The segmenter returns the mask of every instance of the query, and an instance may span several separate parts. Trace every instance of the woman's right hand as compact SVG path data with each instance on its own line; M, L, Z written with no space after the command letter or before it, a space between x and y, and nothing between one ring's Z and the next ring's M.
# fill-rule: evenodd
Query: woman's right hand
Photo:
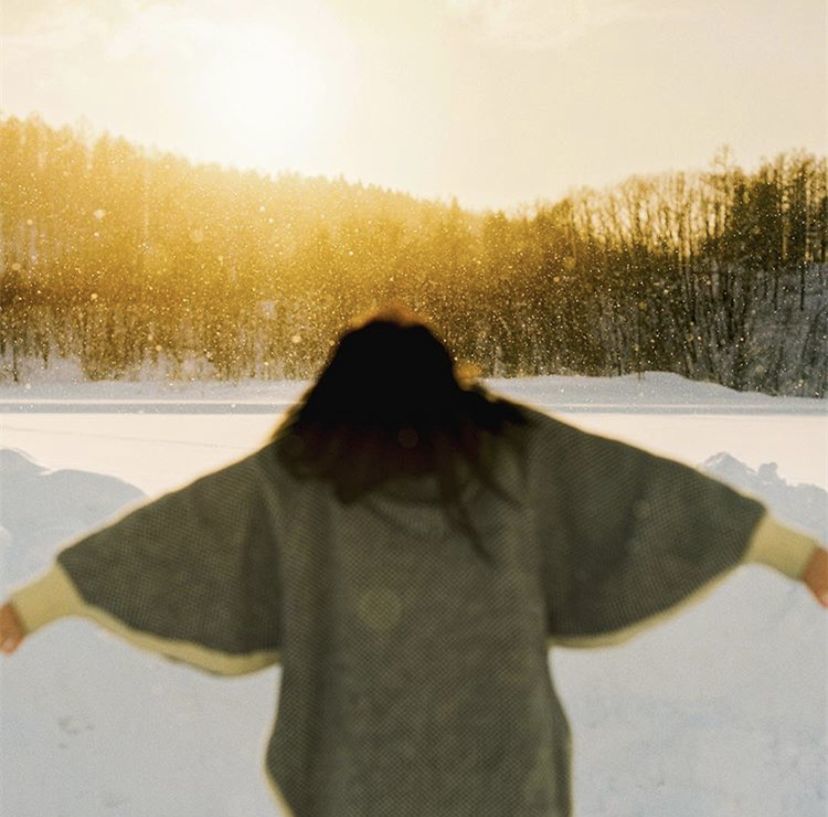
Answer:
M7 654L13 653L24 639L26 634L25 629L18 615L14 606L11 602L5 602L0 609L0 651Z
M818 547L814 552L806 567L802 577L803 582L805 583L821 605L828 608L828 550Z

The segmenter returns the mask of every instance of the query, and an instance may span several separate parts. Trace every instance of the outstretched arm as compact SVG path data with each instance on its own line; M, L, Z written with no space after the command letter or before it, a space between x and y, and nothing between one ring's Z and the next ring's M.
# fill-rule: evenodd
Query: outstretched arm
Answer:
M771 568L793 580L803 582L822 606L828 608L828 551L810 537L780 523L768 512L757 527L743 558L742 564L760 564ZM660 614L636 623L628 627L599 635L549 639L550 646L559 646L579 648L607 647L625 643L642 632L670 617L709 594L729 573L725 573L688 597L683 603Z
M46 573L14 591L0 613L0 650L13 653L23 639L54 620L73 615L85 617L135 645L214 673L233 674L252 671L280 661L280 600L278 566L278 514L272 497L268 494L269 474L263 471L265 454L259 452L139 507L62 549Z
M737 567L747 561L764 564L806 584L822 605L825 591L824 556L814 555L822 550L815 540L775 522L762 502L690 467L621 442L581 432L551 420L540 423L533 463L538 493L536 521L548 618L548 639L554 644L618 643L616 636L634 634L703 597Z

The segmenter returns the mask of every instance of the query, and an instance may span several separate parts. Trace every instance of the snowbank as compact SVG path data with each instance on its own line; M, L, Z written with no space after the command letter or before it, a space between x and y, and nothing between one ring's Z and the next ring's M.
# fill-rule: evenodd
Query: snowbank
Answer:
M635 412L650 411L809 413L828 415L828 399L772 396L754 392L738 392L717 384L689 380L678 375L664 372L649 372L615 377L553 376L525 378L491 379L484 381L492 390L538 406L556 410L611 411ZM309 385L309 381L278 381L246 380L237 382L163 381L151 380L86 382L71 374L64 378L35 379L21 384L0 383L0 411L27 411L49 409L57 411L88 410L96 402L106 403L113 410L134 411L136 406L145 410L169 411L179 403L200 404L217 411L230 406L238 411L257 406L263 411L270 411L295 401Z

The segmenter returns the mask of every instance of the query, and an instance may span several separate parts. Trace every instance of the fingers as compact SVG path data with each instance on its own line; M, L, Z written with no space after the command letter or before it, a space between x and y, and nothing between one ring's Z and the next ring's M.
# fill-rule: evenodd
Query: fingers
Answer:
M1 642L0 640L0 652L11 655L18 648L23 639L18 636L5 636Z
M25 636L25 631L13 606L11 603L5 603L0 609L0 652L7 654L13 653L19 646L22 642Z
M809 588L819 603L824 607L828 608L828 551L822 548L817 548L810 560L801 578Z

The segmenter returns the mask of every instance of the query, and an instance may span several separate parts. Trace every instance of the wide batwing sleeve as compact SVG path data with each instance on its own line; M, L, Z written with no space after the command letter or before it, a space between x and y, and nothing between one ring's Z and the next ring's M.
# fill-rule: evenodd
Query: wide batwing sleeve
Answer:
M86 616L141 647L214 673L239 675L279 661L280 637L278 552L274 502L266 476L257 457L249 457L138 508L60 551L50 572L11 596L25 625L30 631L66 613Z
M687 602L699 597L743 561L753 534L766 512L763 504L689 467L622 443L583 432L561 423L546 424L540 436L538 459L540 537L550 642L581 647L578 640L587 639L586 646L623 640Z

